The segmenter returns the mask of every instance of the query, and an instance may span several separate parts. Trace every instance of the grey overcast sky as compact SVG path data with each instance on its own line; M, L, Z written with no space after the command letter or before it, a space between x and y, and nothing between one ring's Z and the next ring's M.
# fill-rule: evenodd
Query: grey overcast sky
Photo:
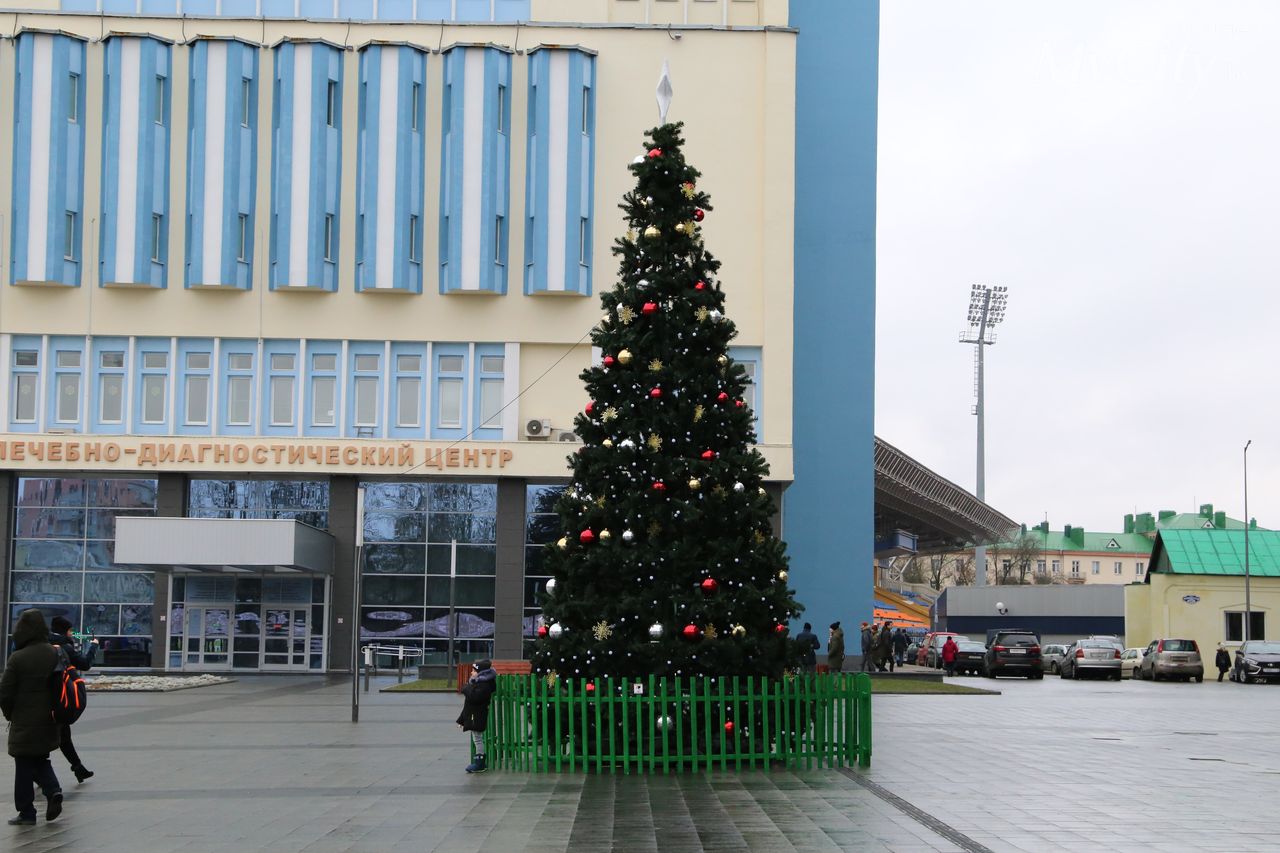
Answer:
M987 502L1019 522L1081 525L1092 531L1120 531L1126 512L1190 511L1207 502L1237 518L1243 513L1242 448L1249 438L1249 512L1265 527L1280 529L1280 55L1280 2L1064 2L892 0L882 3L880 48L876 434L968 490L975 487L974 347L958 344L973 282L1009 287L1008 315L987 355Z

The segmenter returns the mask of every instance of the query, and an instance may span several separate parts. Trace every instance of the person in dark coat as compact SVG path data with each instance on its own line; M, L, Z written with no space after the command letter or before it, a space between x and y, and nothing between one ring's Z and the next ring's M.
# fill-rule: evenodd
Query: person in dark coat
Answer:
M828 646L828 662L829 670L834 673L842 672L844 657L844 634L839 621L830 624L830 630Z
M882 672L886 671L893 672L895 667L893 652L893 642L892 629L889 622L884 622L881 627L877 637L876 655L878 669Z
M59 725L53 718L53 695L49 681L59 661L58 653L49 642L49 631L41 610L29 609L22 612L15 626L12 639L15 650L9 656L0 681L0 711L9 723L7 747L15 762L15 780L14 799L18 815L7 822L12 825L33 825L36 821L33 784L39 785L47 801L46 821L53 821L61 814L63 795L48 755L60 745Z
M895 633L893 639L893 647L896 661L899 666L905 665L905 657L907 648L910 642L906 630L900 627Z
M1215 660L1216 666L1219 671L1218 681L1222 682L1224 675L1230 670L1232 663L1230 654L1222 642L1218 646Z
M811 623L805 622L801 632L795 636L795 641L799 650L801 669L802 673L811 674L816 671L816 650L821 647L817 636L813 633Z
M463 710L456 721L462 730L471 732L475 753L472 763L465 768L468 773L484 772L486 768L483 734L486 729L490 703L496 688L496 674L489 659L483 659L473 662L473 674L462 689L464 700Z
M871 653L874 639L873 631L867 622L861 622L861 638L862 670L867 672L871 671L873 664Z
M62 616L55 616L51 621L52 630L48 639L52 645L60 647L65 652L70 663L83 673L91 668L96 654L98 642L95 637L88 646L87 651L83 652L72 634L72 623ZM60 750L68 762L79 783L83 783L94 775L93 771L86 769L78 754L73 743L70 724L62 724L60 728Z

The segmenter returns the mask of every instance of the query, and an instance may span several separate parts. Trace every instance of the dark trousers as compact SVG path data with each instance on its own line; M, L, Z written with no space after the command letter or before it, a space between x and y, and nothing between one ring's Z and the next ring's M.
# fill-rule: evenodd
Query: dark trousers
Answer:
M46 797L62 790L47 754L42 756L31 756L15 757L15 777L14 800L16 809L21 816L29 818L37 817L34 803L34 785L38 785Z
M60 735L61 743L60 750L63 755L68 761L73 770L84 768L79 757L72 740L71 725L67 724L63 724L60 728Z
M1229 670L1224 669L1220 669L1218 678L1218 682L1222 682L1224 677Z

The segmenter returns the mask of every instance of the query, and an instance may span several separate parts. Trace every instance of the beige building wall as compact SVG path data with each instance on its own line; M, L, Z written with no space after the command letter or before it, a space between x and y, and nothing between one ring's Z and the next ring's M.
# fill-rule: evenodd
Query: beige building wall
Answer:
M1197 642L1207 670L1212 669L1214 652L1218 643L1225 640L1226 612L1243 612L1245 608L1244 578L1240 576L1222 576L1154 573L1149 584L1135 584L1125 589L1126 638L1131 646L1144 646L1153 640L1164 638L1190 638ZM1264 613L1268 638L1280 635L1280 578L1256 577L1251 579L1250 597L1252 611ZM1229 643L1228 647L1234 649L1239 643ZM1186 601L1187 595L1199 600Z

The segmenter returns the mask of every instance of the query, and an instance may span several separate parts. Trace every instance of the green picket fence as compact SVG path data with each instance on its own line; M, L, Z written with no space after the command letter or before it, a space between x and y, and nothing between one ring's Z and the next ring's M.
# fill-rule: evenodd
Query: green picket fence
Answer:
M761 677L726 677L560 680L553 687L536 675L501 675L492 701L485 739L489 766L527 772L572 771L669 773L695 770L760 768L776 765L800 769L870 766L872 747L871 682L867 673L810 675L774 680Z

